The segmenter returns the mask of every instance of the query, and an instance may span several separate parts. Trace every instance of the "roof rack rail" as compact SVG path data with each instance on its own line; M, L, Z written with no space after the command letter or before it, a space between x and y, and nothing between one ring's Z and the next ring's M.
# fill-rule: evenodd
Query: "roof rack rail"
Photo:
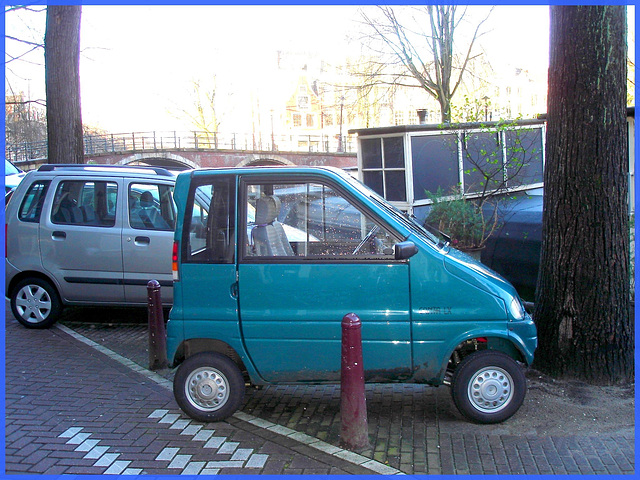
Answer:
M175 175L165 168L161 167L150 166L128 165L113 165L91 164L43 164L37 169L44 172L59 170L85 170L97 168L114 169L131 169L148 171L152 171L158 175L167 176L173 176Z

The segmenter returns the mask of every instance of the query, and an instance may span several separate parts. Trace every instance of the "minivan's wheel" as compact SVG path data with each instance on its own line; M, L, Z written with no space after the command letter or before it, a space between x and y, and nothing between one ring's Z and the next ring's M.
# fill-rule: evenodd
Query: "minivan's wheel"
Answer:
M244 399L245 389L245 383L241 372L237 365L229 358L221 354L210 352L202 352L188 358L181 364L175 375L173 385L174 395L179 406L190 417L203 422L209 422L220 421L232 415L241 405Z
M454 373L451 391L455 405L463 415L474 422L487 424L501 422L512 416L519 408L523 402L526 392L526 378L522 369L512 357L500 352L487 350L474 353L468 356L459 364Z
M13 289L10 296L10 302L12 311L16 319L23 325L28 328L33 328L40 329L47 328L54 324L58 319L62 310L62 305L58 295L54 287L46 280L35 278L28 278L19 282Z

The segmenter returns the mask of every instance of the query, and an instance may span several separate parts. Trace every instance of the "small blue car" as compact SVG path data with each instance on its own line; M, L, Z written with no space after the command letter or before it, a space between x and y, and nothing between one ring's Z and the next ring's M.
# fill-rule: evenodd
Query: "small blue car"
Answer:
M467 255L450 247L445 238L431 233L347 173L337 169L304 167L258 167L234 169L201 169L178 175L174 195L178 210L173 252L174 300L167 328L168 361L177 368L173 390L179 406L191 417L203 421L219 421L233 414L243 403L245 384L332 383L341 381L341 319L351 311L361 318L365 380L372 382L412 382L451 386L454 404L465 417L479 423L503 422L517 411L526 396L526 381L523 368L531 363L537 343L536 328L513 287L501 277Z

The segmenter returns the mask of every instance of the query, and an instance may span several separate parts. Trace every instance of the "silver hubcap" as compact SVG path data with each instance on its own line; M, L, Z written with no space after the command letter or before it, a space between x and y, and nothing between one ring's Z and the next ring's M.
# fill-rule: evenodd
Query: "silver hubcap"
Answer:
M16 297L16 308L21 318L30 323L39 323L45 321L49 315L51 310L52 302L50 297L46 290L38 285L25 285L18 293Z
M193 371L188 377L186 381L186 391L188 401L195 407L201 410L208 411L214 411L222 407L227 401L229 397L228 381L224 375L219 371L210 367L202 367Z
M510 402L513 395L513 381L510 375L504 370L498 367L486 367L476 373L469 383L468 390L468 397L473 406L480 411L486 413L494 413L499 411L506 407Z

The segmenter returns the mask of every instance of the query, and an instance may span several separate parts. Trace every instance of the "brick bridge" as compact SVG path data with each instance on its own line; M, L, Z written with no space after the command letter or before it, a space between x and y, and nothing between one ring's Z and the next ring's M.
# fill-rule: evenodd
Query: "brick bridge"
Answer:
M254 165L291 165L314 166L333 166L341 168L356 168L356 153L292 152L282 152L205 150L162 150L154 151L109 153L89 155L85 155L85 162L90 163L120 165L150 165L176 169L212 167L238 167Z
M236 167L256 165L334 166L340 168L356 168L355 137L346 135L340 139L324 135L271 135L266 138L254 135L229 134L225 135L202 132L137 132L129 134L113 134L85 135L83 139L86 163L121 165L150 165L176 169L211 167ZM47 141L10 144L5 146L5 157L24 170L29 170L47 162Z

